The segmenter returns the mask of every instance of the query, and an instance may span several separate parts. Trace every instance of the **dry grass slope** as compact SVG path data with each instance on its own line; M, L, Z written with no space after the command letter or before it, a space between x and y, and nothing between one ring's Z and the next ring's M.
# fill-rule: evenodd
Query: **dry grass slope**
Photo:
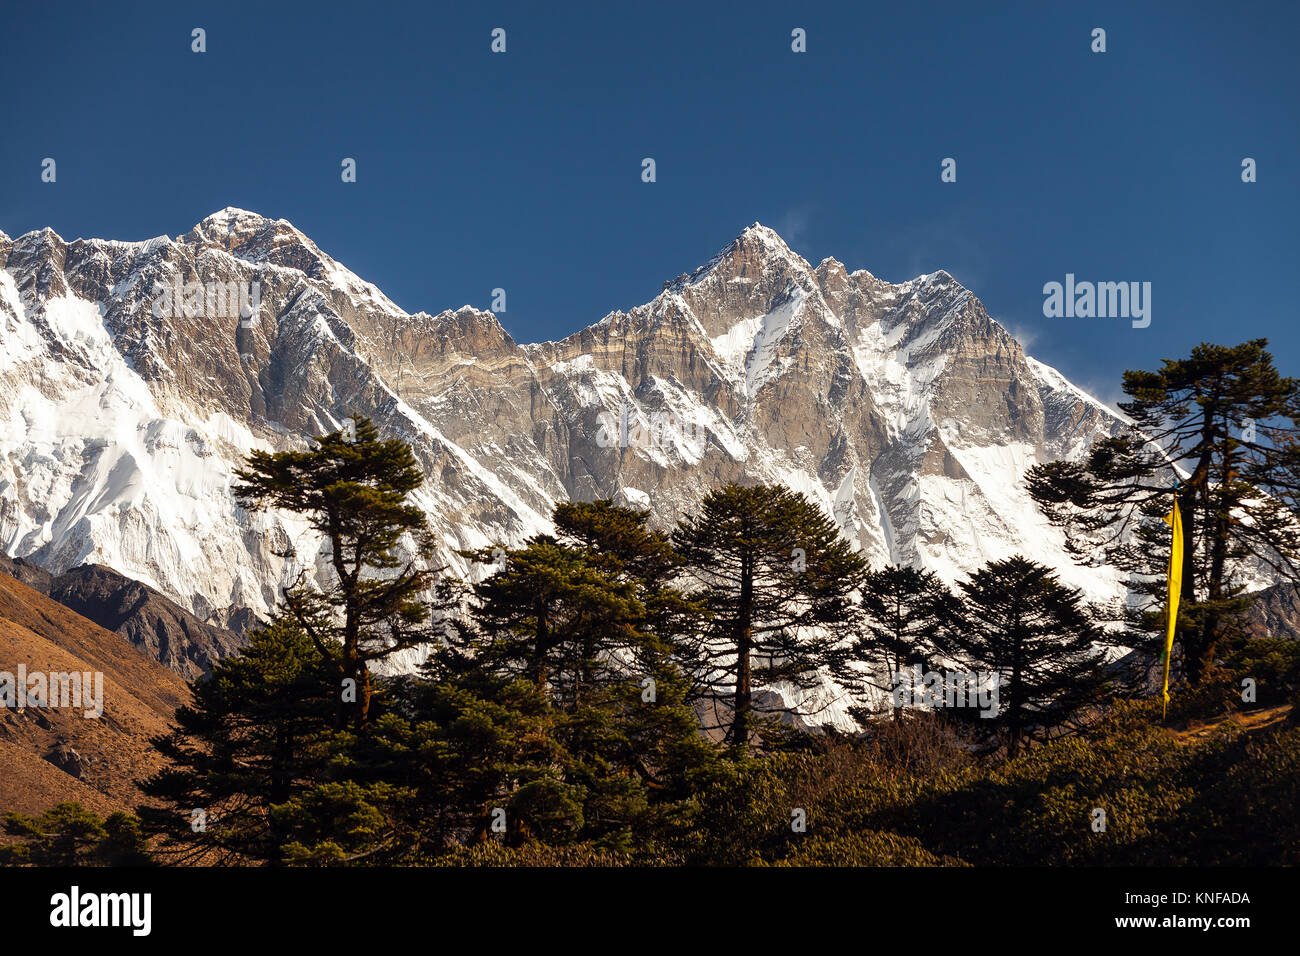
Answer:
M166 730L175 708L188 699L188 689L180 677L140 652L121 636L100 627L5 574L0 574L0 671L15 673L21 663L30 671L102 672L104 712L98 719L86 718L80 708L0 708L0 812L15 810L30 814L42 811L62 800L76 800L96 812L133 807L141 800L135 781L157 770L159 759L148 743L150 737Z

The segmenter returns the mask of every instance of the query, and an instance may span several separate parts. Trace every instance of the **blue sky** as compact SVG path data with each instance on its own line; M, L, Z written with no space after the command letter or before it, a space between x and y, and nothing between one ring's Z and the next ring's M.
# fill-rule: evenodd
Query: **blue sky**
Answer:
M1120 372L1185 353L1194 343L1268 336L1284 372L1300 376L1296 305L1300 70L1294 50L1300 11L1296 3L847 3L461 4L414 3L26 4L8 9L0 39L0 228L12 236L49 224L62 235L138 239L183 233L206 214L229 204L288 219L409 311L489 304L494 286L508 290L504 325L521 341L558 337L655 296L663 281L695 268L755 219L774 228L814 264L827 255L895 282L944 267L972 290L1039 357L1106 399L1117 398ZM1080 280L1152 282L1152 325L1135 330L1123 319L1044 318L1042 285L1070 272ZM507 53L489 52L492 28L507 29ZM40 182L42 158L57 159L57 183ZM357 183L340 182L342 158L357 159ZM957 159L957 183L940 182L942 158ZM207 53L191 53L191 28L206 29ZM1092 28L1107 30L1107 53L1090 52ZM1242 158L1257 160L1258 182L1241 182ZM790 51L793 28L806 29L807 53ZM641 182L642 158L656 159L657 182Z

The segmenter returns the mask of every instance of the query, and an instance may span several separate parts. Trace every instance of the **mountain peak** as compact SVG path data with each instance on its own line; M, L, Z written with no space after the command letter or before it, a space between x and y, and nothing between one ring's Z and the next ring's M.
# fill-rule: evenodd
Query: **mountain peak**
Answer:
M272 219L255 212L232 206L228 206L209 215L195 225L186 238L199 242L212 242L229 250L255 236L272 236L282 239L286 238L308 246L314 246L311 240L286 219Z
M287 220L270 218L249 210L228 206L206 217L192 228L180 241L199 248L215 248L254 263L270 263L299 269L309 275L320 277L321 270L330 271L324 262L326 257L313 240ZM355 285L344 277L346 286Z
M811 266L789 247L776 231L755 221L692 273L685 274L665 284L665 290L680 291L684 286L697 283L709 275L724 262L748 261L756 262L783 261L801 265L804 270L811 270Z
M196 225L213 228L231 228L237 225L253 222L260 224L271 221L258 213L235 206L228 206L207 216Z
M47 225L38 230L34 229L22 234L17 238L20 240L30 239L35 242L36 241L48 242L54 240L63 241L61 236L51 227Z
M773 229L756 221L744 229L735 241L743 244L747 242L760 244L775 252L783 254L792 254L792 250L781 236Z

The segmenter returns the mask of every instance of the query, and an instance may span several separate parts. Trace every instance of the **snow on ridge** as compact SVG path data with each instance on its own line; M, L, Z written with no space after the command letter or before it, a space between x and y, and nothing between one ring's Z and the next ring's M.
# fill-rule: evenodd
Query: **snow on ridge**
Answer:
M229 205L205 217L200 221L199 226L206 222L223 223L237 220L252 219L265 222L274 221L256 212L232 205Z
M756 221L741 232L741 238L756 238L770 251L782 256L789 255L797 255L776 231Z
M48 367L36 379L40 388L19 381L17 393L0 381L1 404L10 417L0 436L0 497L19 518L0 525L0 548L61 569L92 559L157 588L201 616L228 606L245 606L264 614L282 578L268 555L241 549L259 547L247 536L285 533L300 553L315 553L288 516L243 515L230 498L231 466L254 448L271 449L230 416L176 404L180 411L165 412L106 327L104 305L67 294L46 299L36 320L24 311L13 275L0 269L0 342L5 348L0 375L17 364ZM424 433L456 460L489 500L496 499L503 513L517 516L526 535L549 526L545 518L467 451L450 441L374 376L414 433ZM284 269L306 284L307 298L292 295L303 332L304 362L323 344L335 354L357 358L330 325L340 320L316 281L296 270ZM428 500L432 509L444 517L461 513L463 502ZM127 279L114 276L114 291L138 275L139 264L113 262ZM224 250L208 247L198 255L219 255L217 268L239 261ZM14 498L39 493L39 504ZM296 443L304 436L285 432L284 437ZM45 335L60 351L51 353ZM469 535L487 540L489 531ZM6 465L21 463L16 474ZM259 269L283 270L265 263Z
M286 219L274 220L237 207L227 207L197 223L191 232L200 237L191 244L204 246L195 258L212 253L223 254L235 261L245 263L258 269L277 270L298 274L308 281L324 283L328 289L338 290L362 299L374 309L395 316L410 317L375 285L361 278L327 254L309 237ZM285 244L301 246L316 259L310 271L269 262L268 255L271 249ZM218 245L207 245L222 237L228 237L246 225L251 239L241 243L241 247L270 228L275 230L258 245L239 253ZM189 236L182 236L179 241L185 242Z
M0 462L13 463L18 473L0 464L0 497L12 502L38 491L35 510L15 509L23 518L0 529L0 548L9 553L37 556L55 571L88 561L103 563L194 606L188 598L214 582L223 588L234 582L209 560L214 541L238 541L242 534L235 513L226 503L232 468L212 449L230 445L245 449L265 446L227 416L210 415L205 421L181 421L162 414L147 385L117 350L97 304L66 295L45 302L45 319L55 341L88 364L45 361L60 395L56 403L29 385L10 397L10 419L0 431ZM256 609L259 595L249 591L241 596ZM31 326L18 311L19 322Z
M726 332L709 340L715 353L726 366L733 369L743 369L743 379L737 379L745 396L753 397L762 386L781 372L770 374L778 346L792 328L796 327L808 297L807 293L796 284L789 298L767 314L740 321Z
M137 252L147 254L151 254L171 246L174 242L168 235L159 235L148 239L135 241L127 240L92 238L80 238L73 240L73 244L79 242L84 243L98 251L111 250L118 252Z
M812 272L812 266L790 247L778 233L756 221L726 244L708 260L692 272L668 283L668 288L679 293L685 286L697 286L705 280L721 262L734 253L749 239L762 245L769 258L774 258L808 273Z
M1113 408L1072 383L1056 369L1026 354L1025 359L1031 371L1044 385L1055 391L1063 391L1072 395L1112 417L1126 424L1133 424L1132 419L1121 411Z

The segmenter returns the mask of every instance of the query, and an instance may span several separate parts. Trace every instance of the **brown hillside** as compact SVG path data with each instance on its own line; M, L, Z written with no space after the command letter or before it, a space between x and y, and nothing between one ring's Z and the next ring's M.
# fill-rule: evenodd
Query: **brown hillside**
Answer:
M0 706L0 811L39 812L62 800L76 800L99 812L117 807L132 808L142 799L134 781L155 771L161 762L148 743L150 737L166 730L176 707L188 698L188 688L176 674L144 655L120 635L104 629L9 576L0 573L0 672L16 674L21 663L31 672L101 672L103 676L103 714L97 718L85 718L82 708L31 707L21 710Z

